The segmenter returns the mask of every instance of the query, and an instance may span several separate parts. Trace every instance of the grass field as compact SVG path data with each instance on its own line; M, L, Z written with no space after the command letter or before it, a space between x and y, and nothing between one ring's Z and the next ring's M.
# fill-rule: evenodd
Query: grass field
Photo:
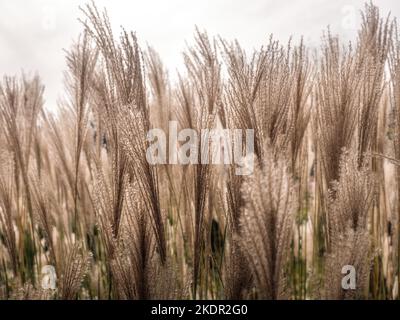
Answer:
M112 33L107 14L91 4L81 9L82 35L66 53L65 91L56 113L44 109L44 89L39 76L4 77L0 84L0 299L399 299L400 181L400 39L395 18L381 16L377 7L370 3L365 6L356 42L344 43L330 30L325 31L318 52L311 51L301 40L283 44L271 36L262 48L247 53L238 43L210 37L196 28L194 39L183 54L186 70L171 81L158 53L152 47L140 48L135 34L122 29L118 36ZM177 121L179 129L254 129L254 172L249 175L237 175L235 164L150 164L146 153L150 145L146 137L149 130L157 128L170 135L170 121ZM346 265L356 272L355 286L349 289L342 286ZM240 144L242 152L250 142L244 139ZM167 138L168 154L175 149Z

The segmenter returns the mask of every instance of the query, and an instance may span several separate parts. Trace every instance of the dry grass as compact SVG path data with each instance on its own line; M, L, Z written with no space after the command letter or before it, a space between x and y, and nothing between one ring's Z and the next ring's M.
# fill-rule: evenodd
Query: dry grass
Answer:
M249 54L237 42L211 37L196 28L194 43L183 54L185 68L174 85L154 48L141 49L135 34L122 30L118 38L112 32L108 16L91 4L82 8L82 35L66 54L65 95L55 115L43 109L44 89L38 76L4 77L0 85L0 299L356 299L399 299L400 263L399 253L400 233L400 41L396 19L382 19L376 5L366 4L356 42L344 45L329 29L322 38L322 46L313 59L303 40L282 45L271 36L265 46ZM178 129L254 129L256 168L251 176L237 176L233 165L194 164L178 165L151 165L146 159L147 131L158 127L168 134L170 121L177 121ZM343 290L341 285L343 265L353 265L357 272L357 290ZM46 290L41 287L42 266L53 265L57 276L57 290ZM199 142L196 160L210 147ZM167 141L167 154L173 152L174 145Z

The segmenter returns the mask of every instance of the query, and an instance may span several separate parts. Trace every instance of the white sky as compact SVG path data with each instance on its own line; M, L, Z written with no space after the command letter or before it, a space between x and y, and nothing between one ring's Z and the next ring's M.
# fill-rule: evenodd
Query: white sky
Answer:
M302 34L309 45L318 45L323 30L330 24L332 32L340 35L346 40L353 38L357 30L359 19L359 12L363 7L365 0L213 0L129 0L99 0L95 2L99 9L106 7L116 33L122 24L126 30L136 30L140 43L152 45L160 54L165 64L172 74L176 68L180 68L182 59L181 53L185 48L185 41L192 42L195 24L201 29L206 29L210 35L219 35L228 39L237 39L246 48L258 47L267 41L269 34L273 33L276 38L286 42L291 34L297 40ZM77 19L82 16L78 6L83 6L88 0L0 0L0 77L4 74L15 75L24 70L31 73L39 72L46 87L46 106L52 108L56 105L56 101L63 88L62 73L65 68L63 49L68 49L81 30ZM392 15L400 18L400 2L396 0L374 0L381 9L381 13L385 15L390 11Z

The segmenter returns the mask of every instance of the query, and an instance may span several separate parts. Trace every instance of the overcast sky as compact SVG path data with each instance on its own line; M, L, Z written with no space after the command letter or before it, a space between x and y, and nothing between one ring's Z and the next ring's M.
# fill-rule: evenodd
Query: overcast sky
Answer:
M115 33L122 24L126 29L136 31L141 44L151 44L159 53L172 74L181 64L181 53L185 46L185 41L191 42L195 25L208 31L210 35L219 35L228 39L238 39L245 48L251 49L265 43L270 33L285 42L292 34L297 40L302 34L310 45L318 45L323 30L330 24L332 32L339 34L346 40L354 38L359 23L359 12L364 6L364 0L196 0L100 0L95 2L99 8L107 7ZM46 106L53 108L62 89L62 73L65 68L63 49L68 49L72 41L77 38L82 27L77 20L82 15L78 8L89 1L82 0L0 0L0 74L16 75L23 71L34 73L39 72L46 87ZM400 17L400 2L396 0L376 0L375 4L379 5L383 15L391 12L393 16Z

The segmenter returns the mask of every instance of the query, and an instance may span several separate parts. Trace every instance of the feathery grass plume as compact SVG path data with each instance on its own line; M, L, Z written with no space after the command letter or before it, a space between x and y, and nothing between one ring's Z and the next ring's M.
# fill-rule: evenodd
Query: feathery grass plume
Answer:
M362 15L362 24L359 33L357 49L360 69L359 74L362 79L360 90L360 108L358 117L357 140L358 148L359 166L361 166L364 158L367 153L374 152L381 152L384 150L378 150L379 146L379 138L383 134L378 132L381 119L378 118L385 113L382 111L386 106L383 100L383 96L386 85L386 74L385 69L392 35L393 25L388 14L386 20L381 19L379 8L375 6L371 2L365 5L365 9ZM382 247L384 238L379 228L386 228L386 219L384 210L382 208L379 204L373 214L372 220L376 221L372 230L375 245ZM375 173L384 173L382 160L375 158L371 161L371 165ZM374 278L378 274L381 262L380 260L381 256L377 256L374 265ZM380 286L377 281L373 281L371 290L378 291ZM385 192L384 188L381 192Z
M262 145L263 137L262 132L258 130L259 122L255 109L255 101L260 84L266 65L265 61L266 55L264 50L254 51L249 62L245 51L240 46L238 42L230 43L221 39L220 41L223 48L224 59L228 72L228 81L225 87L224 102L224 106L225 124L227 128L231 128L254 129L254 149L256 155L261 156ZM250 274L240 246L240 242L235 238L239 237L241 228L240 221L241 209L243 205L243 201L241 191L243 177L236 174L234 165L227 168L225 198L225 209L227 213L228 230L224 264L225 268L224 290L226 299L240 299L244 297L251 280Z
M396 168L396 213L397 224L394 229L396 230L397 238L396 240L397 246L396 250L397 260L395 268L397 269L397 287L400 288L400 162L400 144L398 143L400 139L400 33L399 33L397 21L394 24L394 29L392 42L389 55L389 66L391 79L390 86L391 113L393 114L393 118L391 126L393 131L392 139L395 159L398 162Z
M149 270L153 267L151 263L154 257L155 249L153 232L152 234L149 218L146 214L146 208L141 198L139 190L132 185L128 185L125 189L126 206L124 212L124 217L122 227L122 233L118 240L118 253L114 260L111 262L113 275L116 281L118 292L126 299L133 299L146 300L150 298L150 289L152 282L149 276Z
M149 114L151 121L152 127L162 129L167 138L174 134L170 129L171 121L179 121L176 108L180 108L172 91L167 70L164 66L160 56L153 47L148 46L145 56L145 68L150 89L149 106ZM170 208L168 216L170 221L174 220L182 221L182 217L180 205L182 197L180 195L178 190L181 188L181 182L183 178L181 166L173 166L166 164L160 166L159 177L158 181L160 193L160 206ZM171 143L171 139L166 139L166 145L165 152L170 156L175 150L175 146ZM178 232L174 233L175 241L179 241L176 236L185 230L176 224L172 224L172 227L176 227ZM169 232L167 224L166 226L166 232Z
M39 113L42 111L43 103L43 94L44 88L38 75L30 79L23 74L21 81L15 77L5 77L3 81L0 85L0 117L2 125L2 132L5 142L6 148L12 155L15 165L13 172L13 177L15 185L15 199L18 199L17 204L17 213L24 216L24 223L20 225L26 232L25 237L30 244L23 248L28 250L36 261L37 266L36 247L31 191L29 182L30 162L33 142L37 133L37 125ZM36 263L27 257L23 257L24 262L27 266L27 273L33 283L35 282L34 275L34 264ZM19 199L24 199L20 203ZM30 260L28 263L26 259Z
M107 295L110 300L112 293L113 278L112 269L112 262L117 253L117 237L114 230L118 230L118 236L120 236L120 223L116 227L114 219L115 195L108 179L109 177L105 175L101 166L96 169L92 196L93 206L95 210L97 224L104 247L105 253L105 262L107 273L106 285L108 290Z
M289 132L290 136L290 154L292 161L292 170L294 170L299 155L311 115L311 106L310 99L313 87L312 82L314 75L313 67L309 57L307 49L304 44L303 39L301 39L299 45L295 46L291 53L290 62L290 68L294 83L291 91L293 96L290 103L290 112L289 116L290 126Z
M62 271L62 275L60 281L60 289L59 295L62 300L72 300L76 299L81 287L83 281L90 268L92 254L87 252L78 244L74 244L70 249L67 255L63 264Z
M356 71L357 65L357 61L351 45L342 48L339 43L339 39L332 36L328 30L328 35L324 37L323 51L323 55L320 62L316 88L316 107L317 140L320 157L321 167L323 169L326 186L329 188L332 181L338 180L339 176L339 163L343 148L350 149L355 133L359 108L359 91L361 79Z
M109 82L106 74L101 72L96 75L96 80L93 81L94 91L93 109L96 115L95 130L97 148L95 154L92 154L97 174L95 178L95 183L101 183L108 188L105 192L107 193L107 197L99 200L101 204L106 199L111 202L103 205L107 207L106 214L111 215L108 222L112 229L112 235L118 238L124 200L124 190L125 184L129 176L128 160L126 155L119 140L121 136L114 104L115 94L111 88L114 84Z
M148 128L145 127L145 121L141 112L137 110L135 106L132 105L130 110L124 110L119 115L119 120L121 132L121 142L127 155L130 160L129 164L130 168L134 174L135 179L144 202L148 214L152 217L151 222L161 260L163 264L166 259L166 244L164 226L164 220L160 206L158 178L158 170L156 166L152 166L147 160L146 155L146 151L148 148L148 143L146 140L146 133Z
M49 114L45 114L43 118L45 123L48 128L48 134L49 138L52 143L53 151L55 156L54 158L54 162L56 169L63 173L69 189L74 191L74 173L71 156L71 154L69 151L69 146L66 140L67 128L61 125L61 120L68 116L69 113L64 109L61 109L59 116Z
M328 207L329 213L328 229L331 242L331 246L326 257L324 272L324 282L322 297L326 299L338 299L367 298L366 294L372 258L371 251L371 241L368 227L369 223L369 211L373 204L374 197L376 192L375 181L370 169L368 163L364 163L360 169L358 165L358 157L356 152L346 152L342 154L340 165L340 180L333 183L333 189L330 194ZM342 268L348 265L353 266L356 271L356 289L346 290L342 289Z
M241 225L240 220L242 208L244 204L241 189L242 191L243 176L237 175L235 166L231 165L226 169L225 182L225 186L222 191L224 199L224 207L227 217L227 230L225 239L226 247L224 259L225 273L224 289L225 297L230 300L238 300L246 296L245 290L248 289L251 282L251 277L240 243L237 239L241 233ZM227 120L228 128L236 127L230 113L227 113ZM245 142L242 142L244 147Z
M169 89L169 82L167 70L164 67L161 58L154 48L148 47L145 57L146 67L152 95L151 96L154 101L153 105L150 105L150 109L154 115L152 122L155 127L163 129L165 133L169 133L169 121L171 117L171 99Z
M194 200L193 179L189 178L193 176L194 173L190 171L190 166L182 166L179 171L179 175L175 175L174 178L176 184L176 188L172 188L172 190L176 190L176 199L178 204L177 209L179 209L178 217L178 221L181 227L182 236L180 245L183 251L183 257L182 262L184 266L190 266L186 270L190 273L190 277L193 278L193 269L192 271L194 251L192 246L194 242L195 233L194 231L193 206ZM176 100L174 104L175 112L179 125L183 128L196 128L196 115L193 106L193 91L190 85L181 75L178 75L179 79L177 87L174 92Z
M30 180L30 184L32 188L33 208L35 216L35 222L37 222L39 227L43 234L46 243L45 246L48 247L50 257L49 262L57 268L55 269L59 271L58 266L58 260L56 256L56 251L55 244L53 238L53 228L55 225L54 217L52 216L55 211L55 202L52 196L52 192L49 187L49 184L43 185L46 184L42 181L38 181L37 177L31 175Z
M251 288L252 278L246 259L246 254L242 251L242 247L239 238L240 237L237 233L233 233L229 242L226 246L224 260L224 294L226 299L231 300L240 300L249 296L249 289Z
M160 207L167 208L166 213L167 221L166 226L166 235L170 250L175 253L171 257L173 260L168 261L165 272L169 274L168 270L170 269L174 272L180 271L180 284L187 283L187 279L191 278L189 265L192 265L190 247L192 243L193 235L193 228L191 210L187 209L191 204L190 202L193 197L188 188L188 184L191 185L192 181L185 176L190 171L188 166L172 165L165 164L160 166L158 183L160 192ZM192 128L191 120L184 118L192 116L181 110L181 107L185 110L191 106L181 106L176 97L180 94L176 88L170 86L168 74L159 55L152 47L148 47L145 57L147 76L150 87L149 107L152 126L163 130L167 137L174 137L174 129L170 130L175 124L169 121L177 121L177 130L180 122L182 128ZM166 144L166 151L170 156L177 146L171 143L171 139L167 139Z
M286 290L285 269L290 250L290 243L292 238L294 218L297 211L298 202L296 198L297 194L294 190L295 184L288 169L285 159L270 152L271 148L267 148L264 152L264 157L257 166L253 175L246 178L243 184L243 195L245 204L241 218L242 231L240 239L243 250L251 269L258 299L279 299L289 297Z
M179 125L179 119L182 123L186 122L178 117L184 114L178 110L180 106L177 102L175 87L172 89L170 84L167 70L164 66L160 56L153 47L148 47L145 56L145 68L150 89L149 106L149 110L152 127L160 129L164 132L167 138L165 146L166 158L171 159L171 155L177 151L177 145L170 141L175 134L174 129L170 130L177 123L177 130ZM185 226L190 224L188 215L184 215L183 203L185 198L181 193L183 188L184 174L185 168L179 165L169 165L167 160L167 163L159 165L159 171L158 182L160 193L160 207L167 208L166 212L166 216L168 223L165 224L166 234L170 246L173 250L177 250L176 246L183 246L188 243L191 230ZM180 262L176 261L175 262L182 265L183 261L186 257L183 255L179 257Z
M91 4L80 9L89 21L84 21L80 20L85 27L86 32L93 37L102 55L106 74L107 80L112 82L111 90L115 90L116 99L115 103L119 103L123 108L132 103L136 103L145 114L146 110L146 105L139 104L144 97L144 87L142 80L141 60L139 56L139 50L136 37L133 32L129 33L123 29L118 42L114 37L110 24L109 18L106 10L100 14L93 0Z
M391 99L391 104L393 116L393 127L394 135L393 140L395 155L396 159L400 159L400 144L396 143L400 136L400 35L396 22L394 26L394 35L391 47L389 58L389 63L391 79L390 95Z
M190 295L190 283L183 279L181 280L182 284L177 282L180 276L177 269L172 264L168 263L163 265L158 264L156 269L150 269L150 278L155 279L159 279L159 282L155 283L152 287L151 295L153 300L185 300L189 299Z
M292 128L289 121L290 112L289 105L290 107L292 96L292 87L294 83L290 70L290 62L291 42L288 43L287 49L280 45L278 41L274 41L271 35L270 41L266 50L266 71L261 79L260 88L256 101L256 115L260 120L260 127L258 128L264 136L265 141L269 141L274 147L286 149Z
M98 221L106 234L106 246L111 258L113 255L113 239L118 239L121 223L124 203L126 182L128 178L128 174L125 156L124 154L119 155L112 152L110 159L98 159L94 158L95 167L93 168L94 174L94 187L92 193L92 198Z
M211 115L216 112L220 104L221 86L221 66L217 54L217 44L216 40L210 41L207 32L202 32L196 27L195 40L195 46L191 48L188 48L188 52L184 53L184 58L185 64L188 74L188 80L195 84L194 89L197 92L196 97L199 107L203 107L207 110L198 110L200 114ZM200 120L204 119L199 115Z
M359 32L357 52L359 61L358 72L362 80L360 91L360 106L358 118L358 140L359 164L360 166L365 154L375 148L377 131L379 110L385 85L385 66L390 46L391 36L393 27L388 15L386 20L381 19L378 7L375 6L371 3L365 5L365 12L362 13L362 26Z
M36 133L38 116L42 109L43 103L43 92L44 88L38 76L34 77L33 79L29 79L24 75L21 81L15 78L5 77L2 85L0 85L0 105L1 117L3 121L3 128L9 150L13 152L19 169L21 172L22 182L16 181L17 186L22 184L28 201L28 209L31 214L31 204L28 179L28 171L31 154L31 147Z
M229 76L229 86L227 92L227 97L229 108L226 112L234 127L242 127L255 129L255 151L257 155L262 157L261 146L267 139L272 142L276 149L285 148L290 143L288 152L294 167L310 116L310 110L308 102L312 87L310 81L311 67L303 41L293 51L290 42L286 50L277 41L273 41L272 35L268 46L253 53L250 62L247 61L246 55L237 42L230 45L226 42L222 42L225 52ZM233 220L238 220L239 211L235 209L235 203L239 202L241 196L238 192L241 184L241 177L235 177L233 172L228 175L228 213L234 213ZM232 256L238 256L238 252Z
M75 167L74 163L76 143L75 139L76 127L76 114L69 108L67 104L60 104L58 114L45 113L42 117L43 121L42 123L41 134L37 142L36 152L38 159L42 159L43 163L38 163L37 168L41 168L37 178L46 177L54 187L55 192L54 196L59 202L58 204L60 208L64 206L68 222L66 226L68 236L84 237L94 219L94 214L90 199L89 188L91 178L89 170L91 153L88 149L93 143L90 134L86 134L86 138L82 142L81 160L78 169L78 182L76 182ZM75 186L78 186L77 202L75 202ZM76 219L78 213L79 219Z
M122 179L128 170L126 155L120 143L120 132L117 118L118 108L127 106L132 100L133 80L130 75L134 74L132 69L135 57L129 56L123 57L124 53L122 48L115 43L108 19L106 11L103 16L104 20L103 22L93 2L93 7L87 6L86 11L82 10L92 23L91 28L88 24L84 23L86 30L96 41L96 43L101 52L96 73L92 80L93 92L93 100L92 102L93 110L96 115L95 123L97 150L97 158L101 158L102 149L105 149L112 165L112 178L115 186L121 186L123 183ZM123 190L119 187L116 194L119 199L123 199Z
M15 195L15 189L13 185L13 177L14 175L13 170L15 165L13 160L10 156L10 154L5 153L1 156L0 165L1 163L0 180L0 232L4 240L11 264L14 276L17 276L19 269L19 259L17 247L17 239L14 228L15 224L16 206L13 202Z
M137 190L137 186L130 184L126 187L126 206L124 212L124 216L121 233L117 245L117 252L114 258L111 262L111 267L114 279L116 280L117 295L124 299L152 300L153 299L175 299L182 296L182 288L178 289L177 277L168 261L166 265L161 264L159 255L156 254L156 244L149 217L146 213L146 208L141 198L140 192Z
M96 220L100 230L100 236L103 240L105 249L107 276L108 295L110 298L112 291L112 267L111 262L115 257L117 249L117 240L120 236L124 204L125 200L125 189L126 183L129 178L129 173L126 155L119 142L119 130L113 104L113 92L108 89L108 85L105 74L98 74L95 84L95 94L93 103L94 111L97 116L95 132L96 136L96 152L92 153L94 164L91 171L93 172L93 187L91 196L96 215Z
M96 166L94 169L95 174L92 195L93 206L95 210L97 223L99 227L101 239L103 240L106 260L105 262L107 274L106 286L108 286L108 297L112 297L113 285L114 280L118 288L118 279L113 271L113 261L118 257L118 242L121 236L122 220L125 195L125 185L126 177L122 177L118 180L118 173L115 167L115 163L110 164L109 162L99 159L95 161ZM117 180L122 183L117 185Z
M68 106L73 112L76 118L76 127L74 136L75 140L74 157L74 186L73 190L74 206L74 213L75 225L77 225L78 213L78 201L79 169L82 151L88 128L89 104L89 97L92 86L91 85L96 65L98 52L91 47L90 39L86 31L82 37L66 55L68 71L65 75L66 90L68 94Z
M283 45L271 37L264 47L248 52L236 41L215 40L196 29L194 44L184 52L185 69L173 83L155 50L149 46L143 55L135 35L124 30L115 38L107 14L98 11L94 1L83 8L82 35L66 54L65 91L56 113L43 110L43 87L38 77L5 77L0 86L0 299L218 299L277 298L306 299L398 298L400 263L399 257L400 229L400 42L396 21L382 16L372 3L366 4L356 42L345 47L329 32L323 39L321 57L311 60L304 41ZM151 128L160 128L170 136L170 120L178 120L178 129L190 128L199 133L203 129L254 129L255 141L254 151L260 163L251 177L236 176L236 166L202 164L200 156L209 152L209 145L198 145L198 164L151 166L145 155L150 143L146 136ZM41 290L41 266L54 264L58 280L58 290ZM350 264L356 268L356 290L342 290L342 267ZM174 147L167 138L167 150L178 149L187 141L179 141ZM315 289L309 281L314 279L321 290ZM243 152L248 141L242 140Z
M45 290L41 288L39 289L35 288L32 284L28 283L27 283L18 289L18 291L12 296L11 300L25 300L29 301L38 300L51 300L52 296L52 292Z
M328 206L330 210L328 224L328 229L331 237L334 237L335 234L343 232L349 227L355 230L359 228L368 229L368 212L373 203L376 190L376 183L372 174L368 166L368 162L365 162L361 168L358 168L358 164L357 153L349 151L343 151L340 163L340 179L332 184L332 188L329 194Z
M307 113L301 114L310 91L305 86L309 67L305 55L305 49L302 44L293 53L290 41L286 48L278 43L271 35L268 45L253 53L249 61L244 51L236 41L233 45L222 41L225 53L229 77L228 81L227 102L230 106L228 111L236 124L241 128L255 129L255 152L257 156L261 156L262 146L269 140L276 148L286 148L290 140L295 144L299 144L305 129L304 123L308 122Z
M310 142L308 130L312 113L314 99L313 94L313 83L316 77L316 69L309 56L309 51L301 37L299 43L292 48L289 52L290 73L293 84L290 89L292 97L289 103L288 127L286 130L289 137L289 145L286 151L287 156L290 161L290 167L293 177L296 179L299 204L299 209L296 219L296 231L292 243L292 270L290 276L292 282L295 299L307 297L307 279L308 275L307 268L312 262L307 260L307 248L310 247L307 240L311 235L306 231L311 219L309 183L313 179L310 175L308 163L310 160Z
M110 89L115 90L116 101L112 101L115 105L115 110L119 131L118 141L121 145L129 160L128 164L134 177L137 181L148 211L152 218L152 225L161 259L164 264L166 257L166 246L164 224L159 203L157 168L150 165L146 158L146 152L148 145L146 134L150 128L150 121L144 81L142 71L142 62L136 36L123 30L118 44L114 39L106 11L101 17L94 3L91 5L87 5L83 11L89 20L90 25L84 22L87 30L97 43L105 63L107 75L107 81L111 81Z
M231 44L223 40L220 40L224 49L224 55L229 77L227 81L225 96L225 113L229 115L228 120L235 128L250 129L255 129L255 137L254 148L256 156L261 157L264 134L261 127L260 118L258 118L256 108L256 99L260 89L261 81L267 69L267 53L263 48L254 52L249 60L246 54L237 41Z
M360 107L359 94L361 79L357 72L357 58L350 43L347 48L341 46L338 38L332 36L328 29L328 34L323 37L322 57L320 58L315 97L316 109L314 128L314 134L316 142L316 155L318 199L316 232L319 236L317 243L321 251L330 246L330 239L326 224L329 220L327 206L327 195L332 183L339 179L340 160L343 149L350 149L354 143L357 126L357 118Z

